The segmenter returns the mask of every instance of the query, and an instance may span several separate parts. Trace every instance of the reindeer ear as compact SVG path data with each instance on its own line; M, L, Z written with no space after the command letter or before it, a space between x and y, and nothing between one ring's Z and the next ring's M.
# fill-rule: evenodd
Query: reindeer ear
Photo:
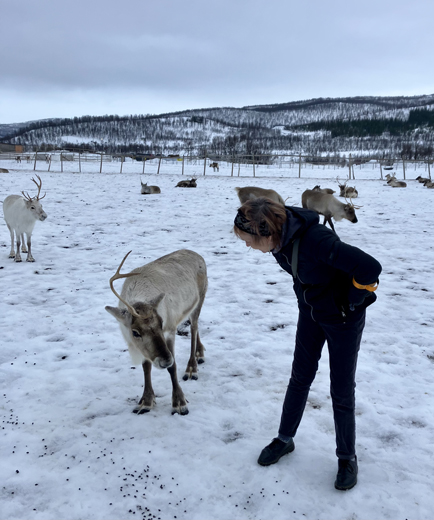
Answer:
M160 294L149 302L149 304L153 306L156 309L165 296L165 293L160 293Z
M105 310L115 317L119 322L126 326L128 325L131 320L131 314L125 309L121 309L117 307L105 306Z

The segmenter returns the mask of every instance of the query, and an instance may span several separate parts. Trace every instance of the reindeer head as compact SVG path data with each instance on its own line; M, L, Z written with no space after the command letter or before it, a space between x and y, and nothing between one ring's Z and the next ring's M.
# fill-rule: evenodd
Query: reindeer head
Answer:
M359 209L364 206L356 206L352 201L348 201L346 197L345 198L346 203L344 207L345 214L345 218L349 220L349 221L353 223L357 223L359 221L358 220L355 213L355 209Z
M32 198L28 193L22 192L25 202L27 208L32 214L35 220L43 221L47 218L47 214L44 211L40 202L46 195L46 193L41 197L39 197L42 185L42 181L40 177L36 175L39 181L39 185L36 180L32 178L31 180L35 183L38 188L38 192L36 196Z
M114 289L113 282L118 279L136 276L140 276L140 273L134 273L120 274L120 270L131 251L123 259L115 274L110 279L110 287L113 292L126 308L112 307L106 305L105 310L114 316L125 328L129 333L130 338L129 343L135 347L142 355L145 359L153 363L155 367L163 369L169 368L173 365L174 361L173 355L168 348L163 333L163 324L162 319L158 313L158 306L163 299L165 295L161 293L149 302L137 302L131 305L122 298Z

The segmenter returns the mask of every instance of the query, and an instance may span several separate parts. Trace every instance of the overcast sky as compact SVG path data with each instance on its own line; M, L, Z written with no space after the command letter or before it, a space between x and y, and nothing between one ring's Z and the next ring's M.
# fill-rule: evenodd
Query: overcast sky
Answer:
M350 0L230 0L209 1L199 0L76 0L69 2L54 0L0 0L1 43L0 52L0 123L20 122L51 117L115 114L157 114L184 109L276 103L314 98L365 95L413 95L434 93L433 43L434 2L428 0L367 0L358 3Z

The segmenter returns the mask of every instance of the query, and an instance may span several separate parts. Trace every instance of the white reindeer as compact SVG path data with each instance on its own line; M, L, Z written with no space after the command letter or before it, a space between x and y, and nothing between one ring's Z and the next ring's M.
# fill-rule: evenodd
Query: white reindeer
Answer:
M33 177L32 180L38 188L38 194L33 198L27 193L22 192L23 196L17 195L10 195L6 197L3 203L3 210L6 223L10 232L11 240L11 250L8 258L14 258L16 262L22 262L20 251L22 243L22 252L27 254L26 262L35 262L31 252L31 237L35 224L37 220L43 221L48 217L43 209L40 201L44 198L46 194L40 197L40 193L42 185L42 180L37 176L39 183ZM14 251L14 231L16 236L16 244L17 252ZM27 249L24 240L24 232L27 236Z
M302 195L302 207L313 210L324 216L324 226L328 222L332 230L335 231L335 230L332 220L332 216L337 222L345 218L354 224L358 222L354 209L358 209L363 206L355 206L352 202L342 203L331 194L319 191L311 190L305 190Z
M162 257L127 274L118 274L129 254L124 257L114 276L110 280L111 289L120 301L118 308L108 306L104 308L118 320L132 359L135 364L142 363L144 374L144 392L138 404L133 411L139 414L149 412L155 404L155 396L151 381L151 373L152 365L160 369L167 368L172 381L172 413L188 414L187 402L178 381L174 350L175 335L179 324L189 318L191 323L191 353L183 379L198 379L197 364L205 362L204 347L200 339L198 328L198 320L207 289L207 273L205 261L201 256L191 250L179 250ZM126 278L120 296L114 289L113 282L121 278Z

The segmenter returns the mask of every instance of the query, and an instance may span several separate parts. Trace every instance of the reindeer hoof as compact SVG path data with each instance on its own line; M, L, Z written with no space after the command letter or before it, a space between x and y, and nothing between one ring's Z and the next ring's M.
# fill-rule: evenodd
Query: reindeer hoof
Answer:
M183 380L186 381L190 379L193 380L198 380L198 376L197 372L193 372L189 371L190 372L186 372L183 377Z
M15 254L11 254L10 253L9 258L15 258Z
M203 364L205 361L206 360L202 357L198 357L197 360L198 364Z
M35 260L32 256L32 258L27 258L26 261L29 262L35 262Z
M138 405L137 407L133 409L133 413L140 415L150 412L152 408L152 406L150 406Z
M15 260L15 262L22 262L22 261L21 257L17 257L16 255Z
M186 406L182 406L175 409L174 407L172 410L172 415L176 414L177 413L184 416L185 414L186 416L189 412L188 407Z

